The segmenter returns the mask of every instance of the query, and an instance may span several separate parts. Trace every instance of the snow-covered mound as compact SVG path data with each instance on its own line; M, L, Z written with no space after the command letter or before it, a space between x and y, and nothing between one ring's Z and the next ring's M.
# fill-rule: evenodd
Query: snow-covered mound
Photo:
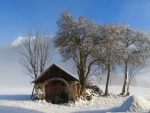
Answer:
M150 102L141 97L137 96L131 96L120 106L119 110L120 109L119 111L126 112L149 112L150 110Z

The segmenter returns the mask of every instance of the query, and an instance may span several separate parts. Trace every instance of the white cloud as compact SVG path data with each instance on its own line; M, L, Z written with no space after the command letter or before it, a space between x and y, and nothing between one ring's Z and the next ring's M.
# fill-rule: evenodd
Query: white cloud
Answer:
M20 37L22 36L19 37L10 44L13 46L17 46L23 42L26 38L27 37Z

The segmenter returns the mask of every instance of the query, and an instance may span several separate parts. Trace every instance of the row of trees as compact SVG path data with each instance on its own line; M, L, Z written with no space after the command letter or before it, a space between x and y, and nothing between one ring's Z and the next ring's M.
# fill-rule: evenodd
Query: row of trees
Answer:
M109 95L109 84L110 80L111 72L115 70L118 65L123 67L124 71L124 81L122 90L121 95L129 94L129 89L130 83L133 78L138 71L144 66L146 60L150 55L150 41L147 36L146 36L140 31L133 30L131 27L125 24L97 24L93 21L89 20L84 17L79 17L79 19L75 19L70 12L63 12L57 22L58 26L58 30L55 38L54 45L58 48L63 59L65 61L72 59L74 61L81 86L81 95L84 95L88 78L98 72L94 70L97 68L103 72L107 72L107 78L106 82L105 95ZM39 74L43 72L51 59L52 59L53 53L52 41L49 35L42 35L38 32L34 35L30 32L29 32L26 39L17 49L21 55L20 59L20 63L24 66L28 75L30 75L33 79L37 78Z
M70 12L63 12L57 22L58 26L58 30L55 41L55 46L59 48L60 53L62 56L64 61L71 59L75 62L76 67L80 82L81 86L81 95L84 95L86 87L87 80L92 73L93 69L94 68L99 67L107 72L107 78L106 82L105 95L109 95L108 89L110 80L111 72L115 70L118 65L123 67L124 69L124 81L122 90L121 95L129 94L129 89L130 83L136 73L144 66L145 62L145 61L150 55L150 42L149 38L140 31L133 30L131 27L125 24L102 24L104 25L94 23L94 21L89 20L83 16L78 19L76 19L72 16Z

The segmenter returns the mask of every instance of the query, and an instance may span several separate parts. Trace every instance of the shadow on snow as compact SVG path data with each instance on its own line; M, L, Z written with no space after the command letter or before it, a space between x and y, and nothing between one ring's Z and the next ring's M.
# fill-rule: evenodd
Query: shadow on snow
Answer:
M113 109L100 110L96 110L86 111L82 111L72 112L75 113L105 113L110 112L108 113L114 112L112 113L118 112L117 108L111 108Z
M32 95L0 95L0 100L4 100L15 101L27 101L31 100L30 97Z
M34 110L23 108L18 107L6 106L1 106L0 104L0 112L3 113L45 113L43 112L42 112Z

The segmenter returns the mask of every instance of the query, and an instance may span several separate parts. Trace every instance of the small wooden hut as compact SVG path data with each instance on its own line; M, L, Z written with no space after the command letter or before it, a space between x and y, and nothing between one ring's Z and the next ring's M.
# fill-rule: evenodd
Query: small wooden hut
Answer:
M73 101L77 99L79 96L80 91L79 93L80 86L77 78L76 78L66 71L57 65L55 64L53 64L45 71L35 80L33 82L35 85L35 89L40 89L43 95L43 97L47 102L56 103L65 103L69 101Z

